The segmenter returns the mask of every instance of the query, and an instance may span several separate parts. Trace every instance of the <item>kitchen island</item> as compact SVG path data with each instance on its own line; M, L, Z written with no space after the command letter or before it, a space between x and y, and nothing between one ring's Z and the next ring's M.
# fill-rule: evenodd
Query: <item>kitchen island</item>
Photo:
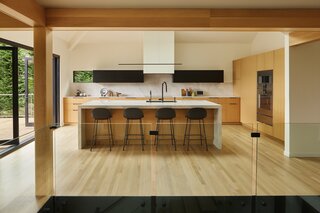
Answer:
M175 132L177 143L182 145L186 120L185 115L189 109L198 107L207 109L207 118L205 118L206 133L209 145L211 140L217 149L222 149L222 141L221 130L222 120L221 105L211 102L203 100L179 100L176 102L153 102L149 103L144 100L94 100L79 105L78 110L79 121L78 128L79 139L77 148L82 149L90 146L93 129L93 121L91 113L92 109L97 108L107 108L111 110L112 114L112 126L114 138L117 143L122 145L124 134L125 117L123 119L123 111L124 109L133 107L142 109L144 113L144 117L143 120L146 138L146 144L153 140L153 137L149 136L149 130L155 130L156 122L155 113L158 108L172 108L176 110L175 127ZM98 135L105 134L107 131L105 125L100 125ZM199 131L197 122L193 126L193 132ZM197 142L193 141L193 143L201 144L197 141ZM163 124L164 128L169 125ZM132 131L138 131L133 128Z

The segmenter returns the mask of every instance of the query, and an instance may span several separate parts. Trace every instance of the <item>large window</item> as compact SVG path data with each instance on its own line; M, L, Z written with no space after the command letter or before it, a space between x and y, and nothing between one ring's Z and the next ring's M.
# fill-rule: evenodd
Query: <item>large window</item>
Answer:
M33 49L29 47L12 42L0 39L0 146L0 155L3 150L32 140L34 136L27 133L33 132L34 128L34 77L33 54ZM59 82L59 56L55 55L53 57L53 74L54 92L53 96L54 100L54 112L55 123L59 123L59 101L60 97ZM20 140L13 140L19 136Z

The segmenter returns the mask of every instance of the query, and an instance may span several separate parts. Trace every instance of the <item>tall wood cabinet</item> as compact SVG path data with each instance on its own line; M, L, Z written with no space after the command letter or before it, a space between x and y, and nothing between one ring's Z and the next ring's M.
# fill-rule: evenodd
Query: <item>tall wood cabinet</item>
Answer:
M241 123L248 126L258 127L260 131L282 140L284 140L284 49L280 49L278 50L272 51L236 60L233 63L233 74L234 94L241 98L241 108L240 112L241 116ZM257 70L273 70L273 125L271 126L257 122Z

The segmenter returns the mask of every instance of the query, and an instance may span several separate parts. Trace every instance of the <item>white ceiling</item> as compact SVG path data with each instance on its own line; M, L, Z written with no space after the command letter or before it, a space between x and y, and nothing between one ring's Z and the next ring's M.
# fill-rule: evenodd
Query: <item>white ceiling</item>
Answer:
M143 39L143 31L54 31L54 36L55 36L65 41L71 45L100 43L142 43ZM223 32L201 31L179 31L175 33L175 42L178 43L251 43L255 37L257 33L255 32Z
M36 1L45 7L58 8L320 8L320 0L223 0L162 0L158 1L152 0L90 0L38 0Z

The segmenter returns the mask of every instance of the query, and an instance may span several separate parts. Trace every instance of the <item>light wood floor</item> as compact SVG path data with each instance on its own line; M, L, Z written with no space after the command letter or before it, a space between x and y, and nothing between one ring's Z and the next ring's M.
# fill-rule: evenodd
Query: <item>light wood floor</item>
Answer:
M0 118L0 140L9 139L13 139L13 132L12 130L13 126L13 122L12 118ZM33 131L34 131L34 127L30 126L32 127L25 126L25 118L19 118L19 135L24 135ZM33 121L33 117L32 120L29 121Z
M98 147L91 152L87 150L77 150L77 126L71 126L63 127L55 131L55 175L56 195L102 195L106 196L121 195L206 195L214 196L221 195L252 195L252 142L247 129L236 125L223 126L223 150L218 150L211 145L208 152L198 145L193 145L188 153L182 145L178 146L178 151L174 151L167 145L160 146L157 153L149 144L143 153L139 145L129 146L125 152L120 145L115 146L110 153L106 147ZM320 158L288 158L283 155L283 144L264 137L259 140L257 190L258 195L320 195ZM31 144L0 160L0 212L16 212L22 206L28 206L20 212L33 212L46 198L34 199L34 145Z

